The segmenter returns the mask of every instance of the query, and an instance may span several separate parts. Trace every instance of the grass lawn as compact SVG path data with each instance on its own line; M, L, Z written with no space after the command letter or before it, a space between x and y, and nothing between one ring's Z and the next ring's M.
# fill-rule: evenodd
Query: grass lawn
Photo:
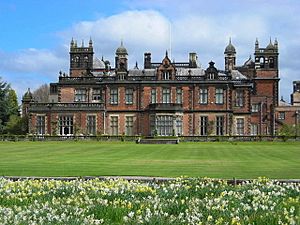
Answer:
M134 143L101 142L87 141L72 142L64 141L62 142L0 142L0 176L81 176L124 175L161 176L175 177L179 176L225 178L256 178L260 176L265 176L271 178L300 178L300 143L292 142L280 143L282 142L258 142L236 143L232 144L227 142L207 143L181 143L178 145L138 145Z

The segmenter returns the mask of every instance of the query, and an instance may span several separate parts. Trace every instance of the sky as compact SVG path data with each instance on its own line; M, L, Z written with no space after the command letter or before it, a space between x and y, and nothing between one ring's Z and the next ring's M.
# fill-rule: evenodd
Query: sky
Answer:
M224 69L224 50L230 38L237 51L237 64L242 65L251 55L253 59L255 41L257 37L261 47L266 47L271 40L277 39L279 43L280 83L280 95L289 103L292 90L292 82L300 79L300 0L212 0L208 1L200 0L89 0L54 0L50 1L32 0L0 0L0 77L9 83L17 92L19 101L28 88L34 90L44 83L57 82L59 71L69 73L69 47L72 37L80 43L84 40L87 45L90 38L93 38L95 57L103 57L114 65L114 54L122 39L129 54L129 66L133 68L137 61L141 69L143 65L143 53L152 52L152 61L161 62L167 49L172 60L178 61L188 61L188 52L196 52L203 68L207 68L208 64L211 60L215 62L218 69Z

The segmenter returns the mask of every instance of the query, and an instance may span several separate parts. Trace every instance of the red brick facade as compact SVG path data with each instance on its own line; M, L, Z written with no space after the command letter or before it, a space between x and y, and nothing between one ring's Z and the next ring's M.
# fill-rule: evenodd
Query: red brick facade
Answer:
M166 135L273 135L276 131L276 108L278 104L278 45L276 40L273 46L272 42L265 48L259 48L257 41L255 47L254 60L248 59L243 66L236 66L235 49L231 43L225 48L225 70L218 70L211 61L207 69L203 69L198 66L195 53L190 53L189 62L171 62L167 53L161 63L151 63L151 53L145 53L144 69L139 69L137 65L134 69L128 69L127 60L127 51L123 44L117 49L115 68L111 68L110 62L94 58L93 45L91 40L88 47L79 46L72 40L70 48L70 75L60 74L58 83L52 83L50 89L50 101L46 103L33 102L28 93L24 96L23 105L30 119L30 133L56 135L99 135L103 134L116 135Z

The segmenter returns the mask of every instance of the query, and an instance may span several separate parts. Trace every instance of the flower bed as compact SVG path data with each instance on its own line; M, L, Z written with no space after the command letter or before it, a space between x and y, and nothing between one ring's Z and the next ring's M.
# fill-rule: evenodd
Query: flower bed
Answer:
M280 224L300 224L300 184L283 184L265 179L261 179L235 186L226 184L226 182L207 179L177 179L173 181L160 183L117 180L111 180L101 181L97 179L85 181L78 180L70 181L44 180L34 180L12 181L0 178L0 224L88 224L161 224L165 225L184 224Z

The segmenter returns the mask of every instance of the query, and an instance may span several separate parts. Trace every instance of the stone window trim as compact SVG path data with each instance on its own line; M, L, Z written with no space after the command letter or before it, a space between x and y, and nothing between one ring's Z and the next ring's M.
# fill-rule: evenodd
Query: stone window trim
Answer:
M88 94L87 89L83 88L78 88L74 89L74 101L77 102L86 102L87 100L87 96Z
M120 121L120 115L118 114L113 114L109 116L109 123L110 131L111 135L119 135ZM111 123L116 121L113 121L113 117L114 119L117 118L117 126L114 125L116 124ZM113 126L115 129L116 127L116 133L114 134Z
M118 105L119 101L119 88L111 88L109 93L110 97L110 104L113 105Z
M235 127L236 135L242 136L245 135L245 118L243 117L236 117L235 120Z
M224 103L224 89L222 88L216 88L215 91L215 104L219 105L223 105Z
M181 87L177 87L176 90L176 103L181 104L183 103L183 89Z
M157 89L155 88L151 88L150 103L153 104L157 103Z
M125 104L128 105L132 105L134 101L134 89L132 88L125 88Z
M200 87L199 92L199 104L203 105L207 105L208 104L208 100L209 88L207 87Z
M256 113L260 112L260 104L258 103L253 103L251 106L251 111L252 113Z
M90 114L86 114L86 128L88 136L89 134L88 130L89 131L88 125L89 127L89 122L88 118L91 116L94 116L95 118L95 122L94 120L95 124L95 130L94 135L98 134L97 133L98 118L97 114L92 114L88 113Z
M245 94L243 89L236 89L235 92L235 107L243 107L245 104L244 99L245 101L244 97L246 96L244 96Z
M278 119L281 120L285 120L285 113L286 112L282 111L278 113Z
M39 135L43 135L47 134L47 130L46 128L47 122L47 118L46 114L36 114L36 124L35 129L36 127L36 133ZM37 122L39 122L38 120L39 117L44 119L40 121L40 123Z

